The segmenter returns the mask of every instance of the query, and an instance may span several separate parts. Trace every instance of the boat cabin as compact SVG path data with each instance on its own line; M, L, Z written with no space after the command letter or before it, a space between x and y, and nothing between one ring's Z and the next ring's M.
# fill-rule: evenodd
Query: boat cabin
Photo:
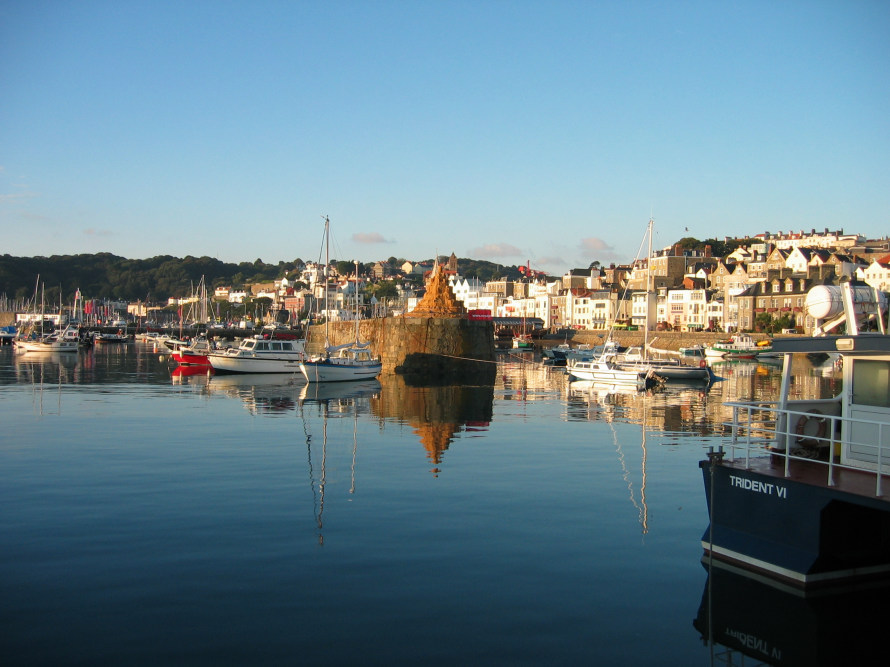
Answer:
M890 335L859 335L777 340L772 351L787 355L781 395L777 408L775 451L796 450L798 454L807 455L825 460L832 458L842 465L869 470L877 470L879 465L884 473L890 473ZM835 397L825 399L787 400L791 358L792 354L827 355L831 358L843 355L842 391Z
M254 352L271 352L296 351L292 341L286 341L268 340L253 338L243 340L239 349Z

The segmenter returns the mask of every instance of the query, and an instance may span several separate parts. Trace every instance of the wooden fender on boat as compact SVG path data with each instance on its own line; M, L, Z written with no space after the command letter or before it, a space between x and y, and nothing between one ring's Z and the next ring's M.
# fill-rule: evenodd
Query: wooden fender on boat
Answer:
M829 419L823 415L819 410L810 410L807 414L801 415L797 422L795 430L798 437L797 444L801 446L815 446L826 445L829 443L825 439L827 432Z

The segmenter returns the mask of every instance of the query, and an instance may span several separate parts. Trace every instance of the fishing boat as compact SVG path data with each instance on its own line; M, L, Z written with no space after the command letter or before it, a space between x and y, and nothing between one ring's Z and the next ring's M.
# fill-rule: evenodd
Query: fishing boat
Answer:
M534 344L530 334L520 334L513 337L512 342L512 348L520 350L534 350Z
M210 342L206 336L197 336L187 345L179 346L171 355L174 360L181 365L205 366L210 367L210 362L208 356L214 349Z
M567 342L551 347L542 347L542 357L544 361L547 361L556 365L565 365L567 361L567 354L571 352L573 348Z
M105 333L101 332L95 332L93 336L93 343L121 343L128 342L129 338L127 334L120 328L117 332L109 332Z
M716 342L706 347L704 351L706 357L713 358L752 358L770 353L773 348L769 341L755 341L749 334L735 334L728 340Z
M179 348L188 345L188 341L182 338L178 338L168 334L159 334L152 341L157 351L162 353L166 353L177 350Z
M886 487L890 470L890 338L884 329L879 299L876 295L878 333L863 332L859 322L862 310L847 282L835 288L843 299L847 335L777 339L772 347L784 357L781 389L775 401L758 403L736 402L726 404L732 411L730 438L701 463L710 523L702 538L706 560L756 573L805 590L890 574L890 500ZM842 390L834 397L802 397L792 381L791 367L794 356L815 353L842 354Z
M352 342L332 347L329 342L329 318L325 317L325 341L324 352L316 358L305 360L300 364L300 369L308 382L337 382L375 379L383 369L381 359L373 355L369 342L360 342L359 337L358 285L358 264L356 261L355 322L355 334ZM325 217L325 232L326 248L328 247L329 231L329 219ZM326 249L325 276L326 283L329 263L329 253ZM328 311L328 289L325 285L325 310Z
M303 340L289 341L267 340L260 337L243 339L237 348L229 348L223 351L212 351L207 354L207 358L214 371L236 373L297 373L300 369L300 364L304 357L305 348Z

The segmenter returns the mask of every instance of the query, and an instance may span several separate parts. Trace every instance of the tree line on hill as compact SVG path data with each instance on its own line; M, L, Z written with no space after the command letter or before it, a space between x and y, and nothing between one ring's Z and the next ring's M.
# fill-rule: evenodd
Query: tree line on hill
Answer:
M206 256L181 258L165 255L144 259L130 259L107 253L26 257L0 256L0 296L17 301L31 299L40 282L46 303L71 302L77 289L87 298L153 302L165 302L171 297L190 296L203 276L209 291L218 286L242 287L250 284L271 282L301 268L304 263L298 258L290 262L280 261L276 264L268 264L258 258L253 262L230 263ZM461 275L486 281L497 277L518 280L521 274L518 267L496 264L482 260L458 259L458 268ZM355 263L332 260L331 264L344 276L355 271ZM397 273L406 260L392 257L386 261L392 273ZM373 265L359 263L359 274L368 276Z

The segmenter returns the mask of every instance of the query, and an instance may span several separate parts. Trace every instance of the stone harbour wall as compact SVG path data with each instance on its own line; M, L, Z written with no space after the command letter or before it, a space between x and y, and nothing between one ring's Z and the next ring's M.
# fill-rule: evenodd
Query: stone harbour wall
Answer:
M410 383L492 383L496 373L493 323L484 321L474 321L462 318L409 317L360 320L359 336L362 341L371 341L373 353L380 355L383 365L382 374L401 374ZM335 322L330 324L329 336L331 345L346 344L355 338L355 322ZM307 347L310 353L320 353L324 343L324 325L317 325L310 328Z
M690 347L698 344L706 346L718 341L727 340L732 335L727 333L664 332L650 331L648 339L650 347L663 350L678 351L680 347ZM592 345L600 344L604 341L607 332L601 331L582 330L573 332L569 338L569 342L574 345L585 343ZM612 337L620 345L626 347L643 344L644 332L640 331L612 331ZM789 337L791 336L773 336L755 333L750 334L755 341L777 338ZM563 339L549 338L542 342L544 346L556 345L566 341Z

